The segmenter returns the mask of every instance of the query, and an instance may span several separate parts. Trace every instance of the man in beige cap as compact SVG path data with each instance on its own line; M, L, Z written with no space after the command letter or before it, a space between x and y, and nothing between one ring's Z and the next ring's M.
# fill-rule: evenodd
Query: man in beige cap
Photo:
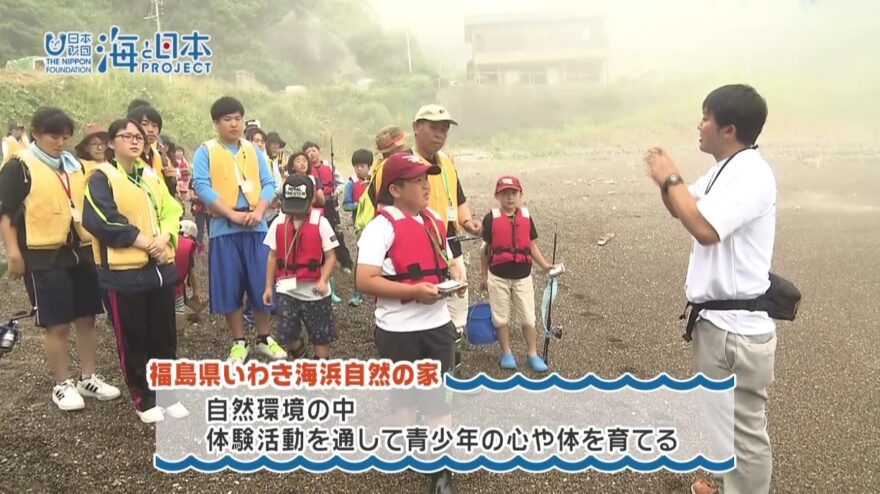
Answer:
M456 235L463 230L472 235L478 236L482 234L482 223L473 218L451 157L443 151L450 126L458 124L443 106L436 104L429 104L421 107L416 113L412 125L414 137L414 145L410 152L429 164L440 168L441 174L429 176L430 193L428 206L448 221L447 228L450 248L454 261L463 274L467 272L462 253L461 244ZM464 298L452 297L448 300L449 311L457 331L455 371L456 374L461 364L460 349L461 338L467 318L468 298L466 294Z

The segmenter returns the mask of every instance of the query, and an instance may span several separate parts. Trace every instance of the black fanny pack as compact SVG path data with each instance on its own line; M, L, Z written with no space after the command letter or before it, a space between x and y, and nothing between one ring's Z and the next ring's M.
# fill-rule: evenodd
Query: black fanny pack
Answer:
M688 302L683 313L678 319L682 320L687 319L686 329L683 338L687 341L691 341L691 335L697 319L702 310L715 310L724 311L741 310L755 312L766 312L771 319L791 321L795 321L801 298L801 293L793 283L773 273L769 273L770 286L766 293L752 300L721 300L698 303Z

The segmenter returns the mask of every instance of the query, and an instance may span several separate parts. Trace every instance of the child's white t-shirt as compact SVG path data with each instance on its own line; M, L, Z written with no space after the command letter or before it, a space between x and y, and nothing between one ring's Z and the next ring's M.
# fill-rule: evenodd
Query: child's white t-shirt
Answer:
M313 290L317 284L316 282L297 280L297 288L289 294L300 301L316 301L327 297L329 294L323 296L315 294ZM322 216L319 223L319 231L321 238L323 251L327 252L338 247L339 243L331 226L326 218ZM278 228L285 222L287 215L282 213L277 216L270 226L263 243L271 250L276 251L278 258L282 258L285 253L281 252L277 252L276 239L276 233ZM302 221L294 220L294 227L298 229L302 225Z
M378 298L376 303L375 318L377 327L390 332L411 332L435 329L451 322L446 299L441 299L430 305L421 304L414 300L404 304L398 299ZM395 239L394 227L386 217L379 215L369 222L361 234L358 244L358 265L381 267L381 274L389 276L396 275L391 259L386 257ZM417 216L415 221L424 224L422 216ZM447 255L451 260L452 256L447 245Z

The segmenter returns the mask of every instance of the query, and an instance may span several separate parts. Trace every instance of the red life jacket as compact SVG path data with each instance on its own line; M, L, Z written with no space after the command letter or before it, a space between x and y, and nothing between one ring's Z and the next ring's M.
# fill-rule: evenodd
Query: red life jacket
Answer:
M285 220L276 230L275 236L278 271L275 276L280 279L294 277L301 281L319 281L324 260L323 245L320 233L320 221L323 216L323 209L311 209L307 214L307 219L300 227L298 233L295 228L293 219L288 216Z
M515 214L513 222L496 207L492 212L493 217L491 234L492 242L492 257L491 266L508 263L533 264L530 250L531 238L531 222L528 208L518 208Z
M178 236L178 242L175 254L175 266L177 273L176 292L176 296L183 296L185 292L185 283L189 275L190 261L196 248L196 244L194 240L182 234Z
M311 168L311 175L319 180L321 184L321 189L324 194L328 196L333 193L335 189L334 184L334 168L330 164L323 160L322 166L318 167L316 166Z
M353 202L357 203L369 185L369 181L362 180L355 176L350 179L352 183L352 196Z
M386 255L392 262L396 275L388 275L383 278L410 285L421 283L436 284L449 279L448 264L441 253L446 250L446 224L435 211L426 208L420 214L425 224L419 223L414 217L393 206L386 206L375 213L383 216L391 222L396 239Z

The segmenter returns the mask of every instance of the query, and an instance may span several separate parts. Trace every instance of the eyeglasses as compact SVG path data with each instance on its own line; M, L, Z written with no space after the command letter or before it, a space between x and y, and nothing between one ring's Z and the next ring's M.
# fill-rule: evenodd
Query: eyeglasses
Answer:
M114 137L117 138L121 138L125 142L135 142L133 143L142 142L145 140L144 135L139 134L124 133L126 134L119 134Z
M102 141L98 140L94 141L92 141L87 144L88 147L106 147L106 143Z

